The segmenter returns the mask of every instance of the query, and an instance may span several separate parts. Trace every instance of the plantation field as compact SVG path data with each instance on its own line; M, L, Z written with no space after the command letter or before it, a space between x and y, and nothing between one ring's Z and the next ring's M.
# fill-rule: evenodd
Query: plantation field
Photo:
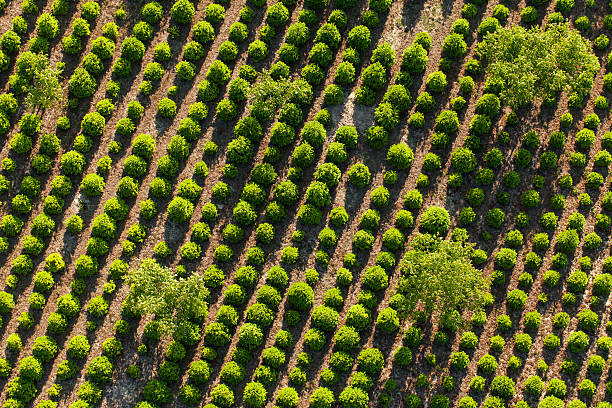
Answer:
M608 408L612 406L610 293L612 284L610 164L612 149L610 124L612 5L596 0L465 1L317 0L202 0L152 1L0 0L0 404L5 408L105 407L312 408L423 407Z

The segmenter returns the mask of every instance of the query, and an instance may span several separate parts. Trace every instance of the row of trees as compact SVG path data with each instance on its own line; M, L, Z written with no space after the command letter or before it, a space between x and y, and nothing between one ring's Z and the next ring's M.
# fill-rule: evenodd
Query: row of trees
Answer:
M599 64L597 57L592 54L590 43L566 24L551 24L544 29L535 27L531 29L515 26L500 29L488 34L478 48L478 52L487 62L488 82L499 84L501 101L513 108L518 108L533 102L538 96L552 97L563 91L582 97L591 89ZM459 311L475 311L483 307L490 283L470 261L473 246L427 234L420 234L411 241L401 267L402 277L400 285L412 314L421 309L430 315L439 315L446 319L452 318L462 322ZM153 314L167 331L175 329L184 320L203 316L206 312L206 289L200 277L195 274L186 279L178 279L170 269L162 267L151 260L147 260L127 278L132 288L128 300L133 310L145 314ZM250 93L251 104L276 112L293 94L292 80L275 80L265 72ZM46 108L56 101L55 82L58 72L41 63L37 82L45 85L27 95L31 106ZM193 296L182 296L188 292Z

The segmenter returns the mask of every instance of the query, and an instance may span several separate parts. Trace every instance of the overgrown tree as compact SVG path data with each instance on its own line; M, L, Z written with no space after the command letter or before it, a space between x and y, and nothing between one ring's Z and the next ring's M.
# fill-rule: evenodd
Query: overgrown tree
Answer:
M473 266L471 260L471 255L474 250L473 244L469 244L445 239L429 234L419 234L410 243L411 250L407 252L402 262L401 269L402 276L397 290L406 297L406 308L409 315L414 316L417 310L423 309L427 315L438 315L444 319L454 320L456 324L462 324L463 320L457 311L476 311L483 307L490 284L488 279L483 276L482 272Z
M60 81L61 70L56 67L54 68L50 66L49 57L45 54L31 52L17 63L22 65L20 69L28 73L27 77L32 78L27 83L25 90L27 94L25 101L27 107L34 112L51 108L61 101L63 91Z
M194 273L186 278L177 277L174 271L169 268L160 265L152 259L147 258L141 263L140 267L129 271L125 279L130 287L130 291L126 300L126 306L142 316L153 315L155 320L159 322L161 330L165 333L169 333L184 324L194 321L203 321L207 314L207 302L209 293L200 274Z
M41 109L43 110L51 108L55 106L61 101L62 95L62 89L59 78L60 74L59 70L46 65L42 69L34 71L34 77L32 83L25 101L27 106L34 111Z
M594 78L600 67L598 59L591 51L590 42L567 24L548 24L545 29L538 27L527 29L519 25L505 27L487 35L478 50L487 64L488 81L501 85L501 97L505 104L515 109L529 104L539 97L552 98L563 91L583 97L588 93L593 84Z
M274 79L269 72L265 70L259 74L256 82L250 89L248 95L249 104L251 105L251 110L256 109L262 113L254 116L273 118L277 111L288 102L298 102L302 104L308 104L312 95L312 91L309 85L303 80L299 79L295 80L285 77ZM307 89L306 94L303 89Z

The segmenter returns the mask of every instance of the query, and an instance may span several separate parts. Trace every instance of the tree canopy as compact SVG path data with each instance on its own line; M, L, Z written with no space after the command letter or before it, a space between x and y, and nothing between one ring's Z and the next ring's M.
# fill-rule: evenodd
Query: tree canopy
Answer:
M153 315L160 324L161 330L166 333L176 329L183 324L193 321L203 321L207 314L207 304L209 293L200 274L195 273L186 278L177 277L174 271L169 268L161 266L152 259L146 258L139 267L129 271L125 280L130 286L130 291L125 304L134 312L144 316Z
M248 98L250 104L253 108L262 112L259 116L268 118L272 118L281 107L288 103L308 104L312 98L312 90L309 84L305 81L301 79L292 80L290 77L273 78L269 71L264 70L258 76L257 82L249 89Z
M29 109L33 110L40 109L47 109L53 107L61 100L62 94L62 87L60 83L60 70L56 68L52 68L49 64L49 60L46 54L40 54L30 53L30 58L26 58L30 66L29 68L32 76L32 80L27 86L27 94L25 102Z
M600 67L598 59L591 51L591 43L577 32L566 24L549 24L545 29L534 27L529 29L519 26L509 26L488 34L479 46L478 50L488 64L486 68L488 80L501 85L501 99L512 108L518 108L529 104L539 97L552 97L563 91L583 97L588 93L593 84L594 78Z
M437 314L444 318L460 319L457 323L462 323L457 310L479 310L484 306L485 298L490 285L489 280L482 276L482 272L473 266L471 260L474 245L445 239L429 234L419 234L410 243L411 250L407 252L402 262L401 269L402 276L397 290L406 297L408 314L414 315L420 305L428 315Z
M48 65L41 70L35 71L32 86L29 90L26 100L26 104L32 109L38 108L47 109L53 107L61 100L62 92L62 88L59 79L59 73L57 69L51 68Z

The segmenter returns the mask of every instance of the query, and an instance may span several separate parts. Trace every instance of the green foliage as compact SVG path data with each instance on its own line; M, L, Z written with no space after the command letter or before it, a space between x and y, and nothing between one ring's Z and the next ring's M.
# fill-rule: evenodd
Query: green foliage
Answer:
M371 175L369 169L365 164L361 163L356 163L349 169L348 174L348 179L350 183L357 187L366 187L370 183Z
M312 288L307 284L302 282L297 282L290 287L287 292L287 300L290 306L295 309L299 311L307 311L312 307L312 303L314 298L314 292Z
M400 292L406 296L407 310L414 310L413 306L421 301L428 313L441 313L461 319L451 312L458 306L472 310L478 310L483 307L489 284L487 280L483 278L482 272L474 268L471 263L470 258L472 247L458 242L445 240L429 235L418 235L410 244L412 249L405 255L401 265L402 276L399 286ZM456 278L449 279L449 275Z
M364 51L371 46L371 36L370 29L363 25L359 25L353 28L352 28L348 35L348 42L349 46L360 52Z
M156 379L147 382L144 386L142 392L144 399L148 402L152 404L161 404L166 403L170 401L172 397L171 391L164 382Z
M151 259L145 259L139 268L130 270L125 279L130 286L130 292L126 301L131 310L138 312L143 315L154 314L163 332L181 328L191 319L200 320L206 316L208 291L200 274L194 274L187 278L177 278L172 270L160 266ZM183 297L185 293L191 293L190 302L185 302Z
M519 25L497 30L485 39L481 51L488 63L487 70L490 81L497 81L503 84L500 96L504 103L514 108L524 106L540 96L552 96L563 90L580 95L585 95L592 86L595 73L599 71L599 61L591 52L589 43L576 31L564 24L546 27L548 29L534 28L527 30ZM521 44L518 50L508 51L517 44Z
M452 59L458 59L465 55L467 49L467 45L464 40L463 35L455 33L451 33L444 39L443 48L444 55Z
M444 236L448 230L450 226L450 217L447 211L443 208L435 206L429 206L423 213L421 217L421 228L426 232L430 234L438 234Z
M334 392L325 387L318 387L310 396L310 406L313 408L331 408L335 402Z
M381 89L385 85L386 81L386 71L383 65L379 62L375 62L363 70L362 76L362 80L365 85L366 83L368 87L375 91Z
M243 400L245 404L249 407L254 408L263 408L266 402L267 392L264 386L259 382L253 381L255 382L249 382L245 387L243 393Z

